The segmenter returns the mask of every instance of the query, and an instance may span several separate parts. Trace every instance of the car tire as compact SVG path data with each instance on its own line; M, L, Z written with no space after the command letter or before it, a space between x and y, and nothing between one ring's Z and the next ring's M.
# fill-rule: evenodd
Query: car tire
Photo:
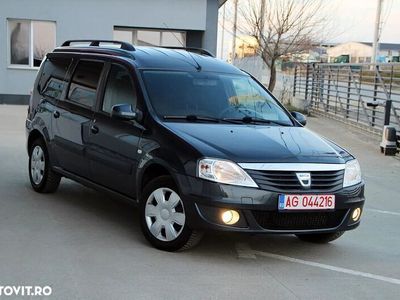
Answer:
M306 242L317 243L321 244L328 243L337 239L343 235L345 231L339 231L337 232L328 233L310 234L296 234L297 237L301 240Z
M169 176L161 176L149 182L144 189L139 203L141 229L146 239L156 248L166 251L181 251L189 249L197 245L203 236L202 232L192 229L187 226L184 202L179 195L179 191L173 179Z
M29 151L29 176L32 187L36 192L43 193L52 193L56 191L60 183L61 176L54 172L51 167L50 163L49 154L45 142L41 139L36 139L31 145Z

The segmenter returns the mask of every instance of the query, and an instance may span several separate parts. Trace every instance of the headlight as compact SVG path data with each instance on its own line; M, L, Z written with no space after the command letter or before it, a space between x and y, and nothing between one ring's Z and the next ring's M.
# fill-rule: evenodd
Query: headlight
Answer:
M212 181L227 184L251 187L258 187L251 177L239 166L235 163L230 161L214 159L203 159L198 162L198 177Z
M346 163L344 175L343 187L346 187L354 185L360 183L362 179L361 178L361 171L360 166L357 160L356 159L349 161Z

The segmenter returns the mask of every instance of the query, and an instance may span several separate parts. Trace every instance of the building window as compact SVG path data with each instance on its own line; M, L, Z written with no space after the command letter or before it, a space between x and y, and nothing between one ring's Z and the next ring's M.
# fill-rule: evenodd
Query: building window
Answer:
M182 47L186 47L186 32L182 31L166 30L135 29L129 28L125 28L115 27L113 33L114 39L131 43L135 45L142 46L163 46Z
M9 46L9 64L13 66L32 67L39 67L41 62L47 53L54 49L56 44L56 23L51 21L44 21L22 20L9 19L8 22Z

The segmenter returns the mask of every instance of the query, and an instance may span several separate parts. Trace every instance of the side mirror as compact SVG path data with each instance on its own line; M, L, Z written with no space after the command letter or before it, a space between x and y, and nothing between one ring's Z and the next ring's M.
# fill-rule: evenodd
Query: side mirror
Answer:
M304 114L297 112L291 112L291 114L301 125L305 126L307 122L306 117Z
M140 121L142 117L142 115L140 111L139 110L133 111L132 106L129 104L117 104L112 107L111 116L113 118L126 121L133 120Z

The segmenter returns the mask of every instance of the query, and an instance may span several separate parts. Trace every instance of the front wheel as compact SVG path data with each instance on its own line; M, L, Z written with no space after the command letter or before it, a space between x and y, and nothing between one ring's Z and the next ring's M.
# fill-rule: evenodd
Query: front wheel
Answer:
M324 244L322 243L328 243L337 239L343 235L345 231L339 231L337 232L328 233L310 234L296 234L296 235L300 240L308 242Z
M140 203L140 220L143 233L147 240L156 248L167 251L181 251L194 247L200 240L203 234L188 227L184 202L180 196L177 188L173 180L170 176L162 176L153 180L147 184L143 191Z

